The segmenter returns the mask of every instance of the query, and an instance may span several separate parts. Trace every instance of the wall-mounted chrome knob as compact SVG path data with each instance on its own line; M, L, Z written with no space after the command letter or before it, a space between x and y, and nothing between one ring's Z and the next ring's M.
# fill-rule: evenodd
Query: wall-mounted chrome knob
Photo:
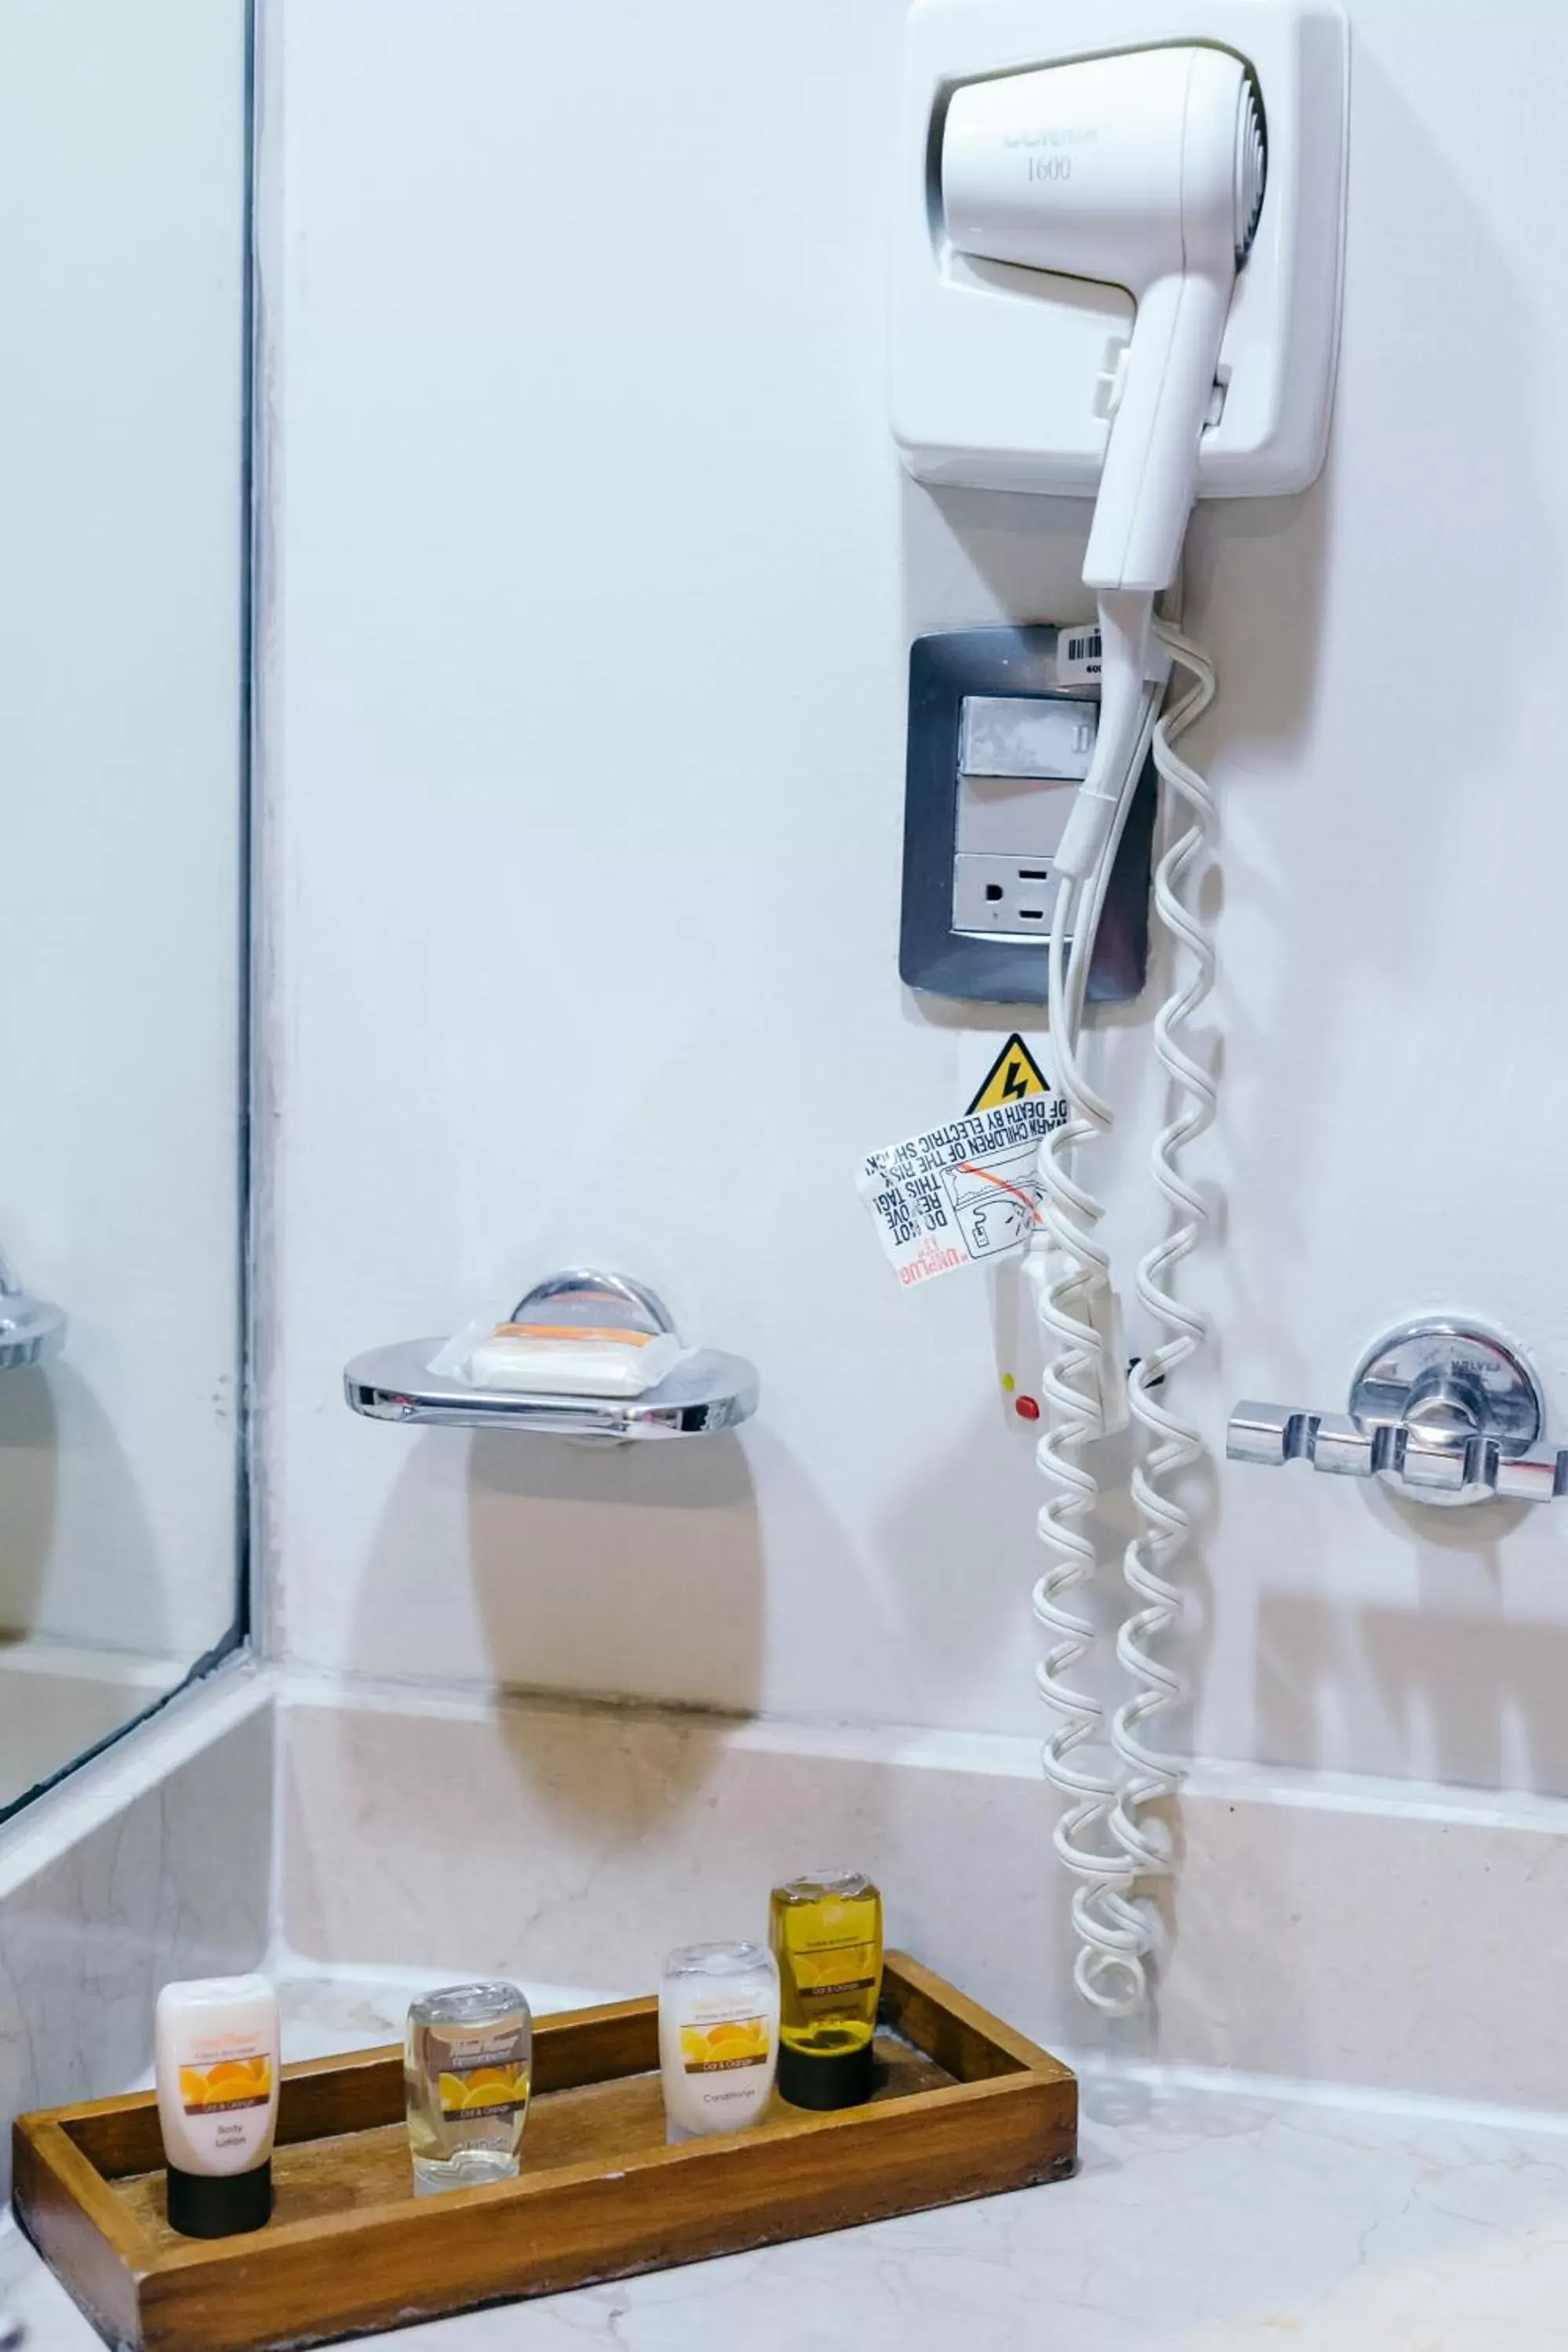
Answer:
M1446 1318L1409 1324L1387 1335L1367 1351L1352 1381L1348 1413L1338 1414L1253 1401L1237 1403L1227 1427L1226 1458L1268 1467L1301 1459L1325 1474L1365 1477L1380 1475L1409 1498L1450 1506L1493 1497L1547 1502L1568 1491L1568 1449L1531 1455L1544 1426L1544 1412L1539 1382L1527 1360L1499 1337L1478 1327Z

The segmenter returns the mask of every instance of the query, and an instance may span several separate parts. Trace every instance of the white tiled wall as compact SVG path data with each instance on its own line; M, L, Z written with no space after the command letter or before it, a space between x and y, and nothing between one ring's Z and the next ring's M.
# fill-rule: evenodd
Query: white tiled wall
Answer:
M323 1667L1021 1735L1035 1729L1031 1440L1005 1411L999 1371L1033 1372L1006 1298L965 1277L907 1297L882 1265L849 1181L857 1154L963 1107L1011 1019L916 1001L895 978L905 646L921 627L1077 608L1082 510L903 486L888 444L883 351L885 178L903 0L806 0L784 12L526 0L283 0L268 11L268 388L276 484L266 701L275 889L278 1243L271 1433L283 1653ZM1568 826L1557 683L1568 529L1568 317L1558 299L1568 167L1552 91L1568 63L1568 25L1526 0L1500 0L1479 46L1468 0L1354 0L1354 121L1342 381L1327 476L1300 503L1213 509L1194 530L1190 617L1218 651L1223 697L1201 740L1218 787L1221 1123L1205 1157L1224 1237L1184 1279L1215 1315L1219 1345L1191 1392L1212 1445L1244 1392L1336 1407L1363 1340L1401 1314L1447 1305L1499 1320L1533 1350L1568 1435L1568 1280L1559 1261L1558 906ZM1337 1482L1218 1469L1200 1486L1190 1663L1204 1752L1524 1789L1567 1790L1568 1513L1422 1515ZM692 1328L761 1364L763 1413L740 1438L658 1454L591 1455L350 1423L337 1388L343 1359L371 1343L452 1327L509 1256L541 1267L584 1255L621 1262L666 1286ZM1114 1096L1148 1125L1149 1005L1109 1024L1104 1064ZM1101 1160L1123 1244L1148 1224L1133 1131Z

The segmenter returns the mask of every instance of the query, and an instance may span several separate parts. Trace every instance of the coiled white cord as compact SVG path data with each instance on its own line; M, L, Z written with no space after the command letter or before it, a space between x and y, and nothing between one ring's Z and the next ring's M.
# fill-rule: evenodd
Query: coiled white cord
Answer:
M1156 1017L1153 1043L1176 1107L1153 1145L1152 1169L1168 1213L1166 1235L1139 1262L1135 1284L1142 1307L1167 1335L1141 1357L1131 1376L1129 1405L1147 1441L1131 1477L1131 1497L1143 1525L1124 1553L1124 1579L1142 1604L1121 1626L1116 1654L1134 1689L1113 1717L1112 1742L1124 1773L1110 1817L1110 1832L1139 1881L1169 1876L1172 1865L1169 1828L1143 1809L1175 1793L1185 1773L1183 1762L1149 1746L1143 1727L1178 1704L1184 1692L1182 1676L1153 1647L1180 1620L1183 1598L1168 1571L1189 1536L1188 1514L1161 1485L1188 1468L1204 1452L1198 1429L1170 1407L1170 1380L1208 1337L1208 1318L1173 1295L1169 1278L1200 1242L1210 1220L1205 1199L1182 1173L1178 1155L1210 1126L1216 1108L1215 1081L1177 1039L1210 992L1215 964L1212 940L1180 887L1210 841L1215 803L1207 782L1173 747L1214 699L1216 677L1209 656L1188 639L1164 629L1163 641L1194 682L1154 730L1153 756L1163 783L1186 804L1193 819L1159 860L1153 886L1156 915L1192 964L1187 982L1170 996ZM1130 1906L1140 1927L1139 1961L1145 1962L1153 1946L1154 1918L1146 1905Z
M1130 1901L1134 1864L1106 1833L1120 1790L1116 1759L1104 1744L1105 1707L1080 1676L1095 1643L1095 1626L1072 1603L1077 1589L1092 1586L1098 1564L1094 1541L1082 1524L1098 1502L1099 1484L1079 1455L1103 1428L1102 1397L1111 1373L1092 1315L1096 1293L1106 1287L1109 1258L1095 1235L1102 1206L1065 1165L1071 1150L1108 1130L1112 1114L1079 1069L1076 1047L1091 942L1133 789L1146 758L1161 691L1152 685L1144 693L1125 783L1092 875L1083 884L1063 876L1053 912L1048 975L1054 1074L1069 1107L1069 1119L1046 1138L1041 1155L1042 1211L1034 1262L1039 1320L1054 1344L1041 1377L1047 1418L1036 1453L1039 1468L1057 1490L1038 1513L1037 1533L1057 1558L1033 1588L1033 1613L1054 1639L1036 1670L1039 1694L1062 1719L1043 1748L1043 1770L1067 1801L1054 1832L1055 1851L1074 1877L1075 1981L1084 1999L1105 2014L1131 2014L1144 1999L1142 1918Z
M1047 1416L1037 1449L1037 1465L1057 1490L1038 1512L1038 1534L1057 1558L1033 1588L1034 1615L1055 1638L1036 1669L1039 1694L1061 1718L1042 1750L1045 1774L1067 1801L1053 1833L1056 1852L1077 1879L1071 1913L1079 1942L1074 1978L1084 1998L1099 2009L1117 2009L1134 1990L1121 1979L1137 1962L1140 1924L1124 1918L1132 1869L1123 1851L1108 1843L1107 1824L1118 1793L1114 1758L1103 1749L1104 1707L1098 1695L1073 1675L1088 1659L1096 1635L1092 1621L1071 1605L1076 1588L1091 1585L1098 1566L1094 1541L1079 1523L1093 1511L1099 1492L1096 1478L1079 1458L1082 1446L1100 1433L1101 1340L1086 1310L1089 1295L1106 1278L1107 1256L1093 1235L1100 1206L1062 1165L1068 1150L1101 1132L1109 1122L1099 1098L1079 1084L1069 1084L1058 1053L1056 1074L1074 1115L1047 1139L1042 1159L1042 1228L1049 1247L1040 1270L1037 1300L1040 1322L1056 1344L1041 1379ZM1064 1003L1066 960L1059 921L1053 928L1051 988L1056 1003ZM1058 889L1058 909L1070 894L1065 881Z
M1197 682L1163 721L1157 719L1163 684L1146 688L1134 747L1126 758L1102 851L1087 880L1061 879L1053 916L1048 975L1054 1073L1071 1117L1046 1139L1039 1162L1043 1201L1035 1259L1039 1321L1056 1345L1041 1380L1049 1417L1036 1458L1057 1491L1038 1513L1038 1535L1058 1558L1034 1586L1034 1614L1055 1638L1036 1671L1040 1695L1062 1719L1043 1749L1044 1772L1068 1801L1053 1834L1057 1853L1074 1876L1075 1982L1085 2000L1106 2016L1130 2016L1144 2007L1153 1921L1132 1895L1137 1880L1169 1872L1169 1846L1161 1824L1142 1809L1179 1786L1181 1767L1144 1744L1139 1727L1180 1700L1181 1677L1150 1647L1179 1617L1181 1595L1163 1572L1187 1536L1186 1514L1156 1483L1187 1465L1202 1449L1197 1433L1150 1393L1200 1346L1207 1327L1164 1287L1166 1276L1196 1244L1207 1218L1205 1202L1181 1176L1175 1155L1210 1123L1214 1085L1173 1037L1209 992L1214 950L1177 887L1207 839L1213 795L1172 746L1214 698L1214 670L1200 648L1163 627L1158 638ZM1102 1397L1112 1375L1092 1314L1110 1276L1106 1252L1094 1235L1103 1207L1065 1165L1068 1153L1109 1130L1112 1113L1078 1066L1078 1037L1089 960L1110 869L1152 738L1157 772L1194 809L1194 822L1161 859L1155 881L1156 913L1196 962L1193 979L1163 1005L1154 1025L1157 1055L1189 1103L1163 1130L1152 1151L1156 1184L1182 1220L1138 1266L1139 1299L1173 1336L1151 1351L1133 1373L1130 1402L1151 1444L1133 1474L1131 1494L1145 1527L1125 1553L1123 1573L1142 1605L1123 1623L1115 1647L1135 1692L1115 1713L1109 1749L1104 1747L1105 1705L1087 1683L1096 1627L1071 1597L1092 1587L1099 1559L1084 1523L1099 1501L1099 1484L1081 1458L1082 1448L1104 1432Z

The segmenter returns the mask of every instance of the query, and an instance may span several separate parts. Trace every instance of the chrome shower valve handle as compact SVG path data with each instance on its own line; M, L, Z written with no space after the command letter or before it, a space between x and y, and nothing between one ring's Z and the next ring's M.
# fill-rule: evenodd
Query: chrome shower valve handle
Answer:
M1229 1419L1226 1458L1274 1468L1300 1459L1328 1475L1363 1477L1378 1475L1409 1499L1449 1506L1495 1498L1548 1502L1568 1491L1568 1448L1532 1454L1545 1423L1540 1383L1527 1360L1500 1338L1480 1327L1445 1318L1411 1323L1384 1337L1367 1352L1352 1381L1347 1414L1331 1413L1248 1400L1238 1403Z

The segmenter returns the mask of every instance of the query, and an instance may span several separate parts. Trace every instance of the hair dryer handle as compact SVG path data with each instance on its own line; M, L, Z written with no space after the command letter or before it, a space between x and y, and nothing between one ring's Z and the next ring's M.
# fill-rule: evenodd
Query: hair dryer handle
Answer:
M1152 280L1139 303L1125 363L1121 400L1112 419L1083 574L1085 583L1098 590L1136 589L1157 593L1173 581L1195 492L1199 446L1207 416L1235 280L1234 269L1214 274L1173 273Z

